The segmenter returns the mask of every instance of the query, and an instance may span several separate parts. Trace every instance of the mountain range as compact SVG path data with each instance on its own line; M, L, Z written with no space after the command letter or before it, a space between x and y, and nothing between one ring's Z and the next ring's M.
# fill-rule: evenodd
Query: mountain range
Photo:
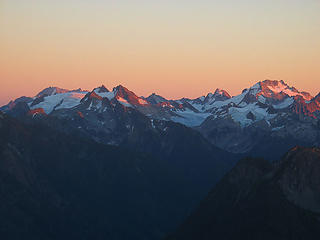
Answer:
M34 97L21 97L2 107L1 110L12 116L19 117L29 116L44 119L49 116L59 119L63 119L65 125L71 125L67 128L77 128L87 135L98 141L114 145L121 145L136 128L150 129L159 130L161 124L165 126L169 122L179 123L197 131L214 145L229 152L245 154L272 159L279 159L284 153L297 144L308 146L319 146L320 140L319 128L320 106L320 95L312 96L308 93L289 86L284 81L270 80L263 80L244 90L240 94L232 97L224 90L218 89L213 93L194 99L183 98L176 100L169 100L154 93L147 97L139 97L135 93L120 85L110 91L103 85L90 91L80 90L68 90L55 87L50 87L43 90ZM271 153L267 150L271 144L277 147L277 151Z
M170 239L234 239L237 235L244 239L260 239L257 234L276 239L302 239L290 237L287 232L312 239L317 236L319 195L318 190L318 169L320 134L320 95L314 96L289 86L282 81L264 80L246 89L236 96L230 96L226 91L221 89L195 99L184 98L176 100L169 100L155 93L147 97L140 96L120 85L110 90L103 85L90 91L80 89L70 90L54 87L45 88L33 97L23 96L11 101L0 109L0 221L0 237L4 239L137 239L163 239L171 232ZM281 205L285 207L285 216L269 212L273 208L280 212ZM247 229L256 228L249 237ZM243 216L247 216L249 220L244 222ZM262 207L269 206L267 210Z

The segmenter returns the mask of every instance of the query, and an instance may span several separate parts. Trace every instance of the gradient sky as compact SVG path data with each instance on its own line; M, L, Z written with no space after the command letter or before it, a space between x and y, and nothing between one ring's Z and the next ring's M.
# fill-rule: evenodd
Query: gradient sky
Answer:
M190 97L198 97L218 87L226 90L232 95L240 93L242 89L250 86L257 81L267 79L281 79L298 88L316 94L320 91L320 0L225 0L221 1L185 0L138 1L134 0L89 0L0 0L0 105L21 95L32 96L47 86L56 86L73 89L81 87L89 90L104 83L109 89L120 83L142 96L155 92L169 98Z

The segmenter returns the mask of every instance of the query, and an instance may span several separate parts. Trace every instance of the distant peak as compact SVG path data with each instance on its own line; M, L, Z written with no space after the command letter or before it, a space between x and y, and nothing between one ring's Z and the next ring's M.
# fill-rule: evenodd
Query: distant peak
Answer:
M129 89L124 86L120 84L120 85L117 86L113 88L113 92L118 91L125 92L129 92L133 93L133 92L129 90Z
M146 98L146 100L152 104L157 104L163 102L168 102L168 100L161 96L154 93L151 94L151 95Z
M81 90L83 89L80 88L72 90L72 92L88 92L85 90Z
M206 103L211 104L216 101L223 101L228 99L232 97L224 90L217 88L214 93L208 93L207 96L202 100Z
M102 93L109 92L109 90L103 85L101 85L101 86L94 89L97 93Z
M153 93L148 97L159 97L164 98L162 96L155 93Z
M135 93L129 90L125 87L121 85L116 86L118 87L113 88L113 92L115 97L117 100L127 104L134 105L145 105L149 104L147 101L142 98L138 97Z
M226 98L231 98L231 97L228 93L228 92L222 89L217 88L214 93L214 95L218 95L228 97Z
M273 85L279 85L280 84L288 86L283 80L273 80L267 79L262 81L261 82L261 83Z
M308 101L312 99L312 97L309 93L305 92L301 92L299 91L294 87L289 86L287 83L282 80L267 80L269 79L259 82L260 89L259 91L259 95L262 95L266 97L275 97L280 98L282 95L281 99L286 96L293 97L300 96L304 99ZM256 86L258 86L256 83L252 88Z
M71 90L59 88L60 87L54 87L50 86L50 87L44 89L37 94L36 97L49 96L57 94L70 92Z

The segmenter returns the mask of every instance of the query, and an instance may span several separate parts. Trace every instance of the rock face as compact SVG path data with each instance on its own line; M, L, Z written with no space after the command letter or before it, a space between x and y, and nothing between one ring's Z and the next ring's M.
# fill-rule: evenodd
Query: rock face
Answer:
M288 153L283 160L282 163L281 169L279 169L279 184L283 192L288 199L296 205L300 207L311 211L320 213L320 180L319 176L320 170L320 149L318 148L306 149L297 147Z
M282 160L273 164L261 159L245 159L240 161L217 185L209 194L199 207L169 239L265 239L318 239L320 235L319 207L320 201L319 195L320 191L319 177L320 171L320 149L296 147L287 153Z

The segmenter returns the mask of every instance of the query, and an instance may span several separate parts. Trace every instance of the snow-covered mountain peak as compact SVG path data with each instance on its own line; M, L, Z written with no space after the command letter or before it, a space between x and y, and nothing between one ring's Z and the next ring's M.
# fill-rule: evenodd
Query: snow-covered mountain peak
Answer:
M217 88L214 93L213 95L218 96L222 96L228 99L228 98L232 98L231 97L228 92L222 89Z
M10 110L19 102L25 102L32 110L42 108L47 115L56 110L63 109L68 109L83 104L88 109L99 109L109 102L113 106L118 106L119 102L122 106L134 108L150 118L170 120L182 123L188 126L199 126L207 117L211 115L218 119L232 119L244 126L246 126L263 119L267 121L281 114L294 113L301 114L315 118L320 115L320 93L314 98L308 93L299 91L295 88L288 85L283 81L271 80L265 80L256 83L250 87L243 90L241 94L232 97L224 90L217 88L214 92L195 99L183 98L176 100L168 100L159 95L153 93L146 98L137 96L134 92L121 85L115 86L111 92L103 85L95 88L90 92L79 89L75 90L68 90L54 87L50 87L43 90L34 98L20 98L1 108L5 110Z
M85 97L83 101L87 101L89 99L96 99L93 101L101 101L106 98L110 101L116 101L126 107L131 107L135 106L146 105L150 103L142 97L138 97L135 93L129 90L125 87L121 85L115 86L111 92L103 85L101 86L96 88Z
M116 93L119 91L120 92L131 92L131 91L122 85L121 84L113 88L113 92Z
M203 102L204 104L208 104L210 105L217 101L224 101L231 98L231 96L224 90L217 88L214 93L208 93L206 97L204 97ZM198 99L200 99L199 97Z
M85 97L85 95L89 92L85 91L80 90L82 89L73 90L69 90L53 88L47 88L46 91L42 91L41 95L40 93L31 101L28 104L31 110L38 109L43 109L46 114L50 114L52 111L60 109L71 108L76 106L80 103L81 99Z
M293 87L288 86L284 81L270 80L267 80L258 82L249 88L243 90L241 94L219 101L215 98L214 94L208 94L204 102L204 106L197 109L211 113L218 118L226 118L231 117L236 122L240 123L241 126L247 126L255 122L263 119L267 121L277 116L278 113L291 111L290 109L297 113L303 113L308 116L314 116L314 112L319 110L315 103L308 102L313 98L310 94L299 91Z
M95 92L98 93L102 93L109 92L109 90L103 85L101 85L101 86L94 89Z
M108 98L110 100L114 97L114 93L109 91L103 84L102 86L92 89L94 90L90 93L90 97L96 98L100 98L100 100L103 98Z
M274 98L280 100L281 100L287 97L291 97L300 96L304 99L308 101L309 101L313 98L312 97L309 93L305 92L301 92L296 89L295 87L291 87L282 80L278 81L279 80L266 80L259 82L261 91L260 89L259 95L261 95L268 98Z
M132 105L148 105L149 103L149 102L142 98L137 96L135 93L129 90L125 87L121 85L116 86L118 87L113 88L113 92L116 99L121 103L122 103L127 106Z
M35 97L49 96L57 94L70 92L71 90L64 89L56 87L50 87L46 88L39 92Z

